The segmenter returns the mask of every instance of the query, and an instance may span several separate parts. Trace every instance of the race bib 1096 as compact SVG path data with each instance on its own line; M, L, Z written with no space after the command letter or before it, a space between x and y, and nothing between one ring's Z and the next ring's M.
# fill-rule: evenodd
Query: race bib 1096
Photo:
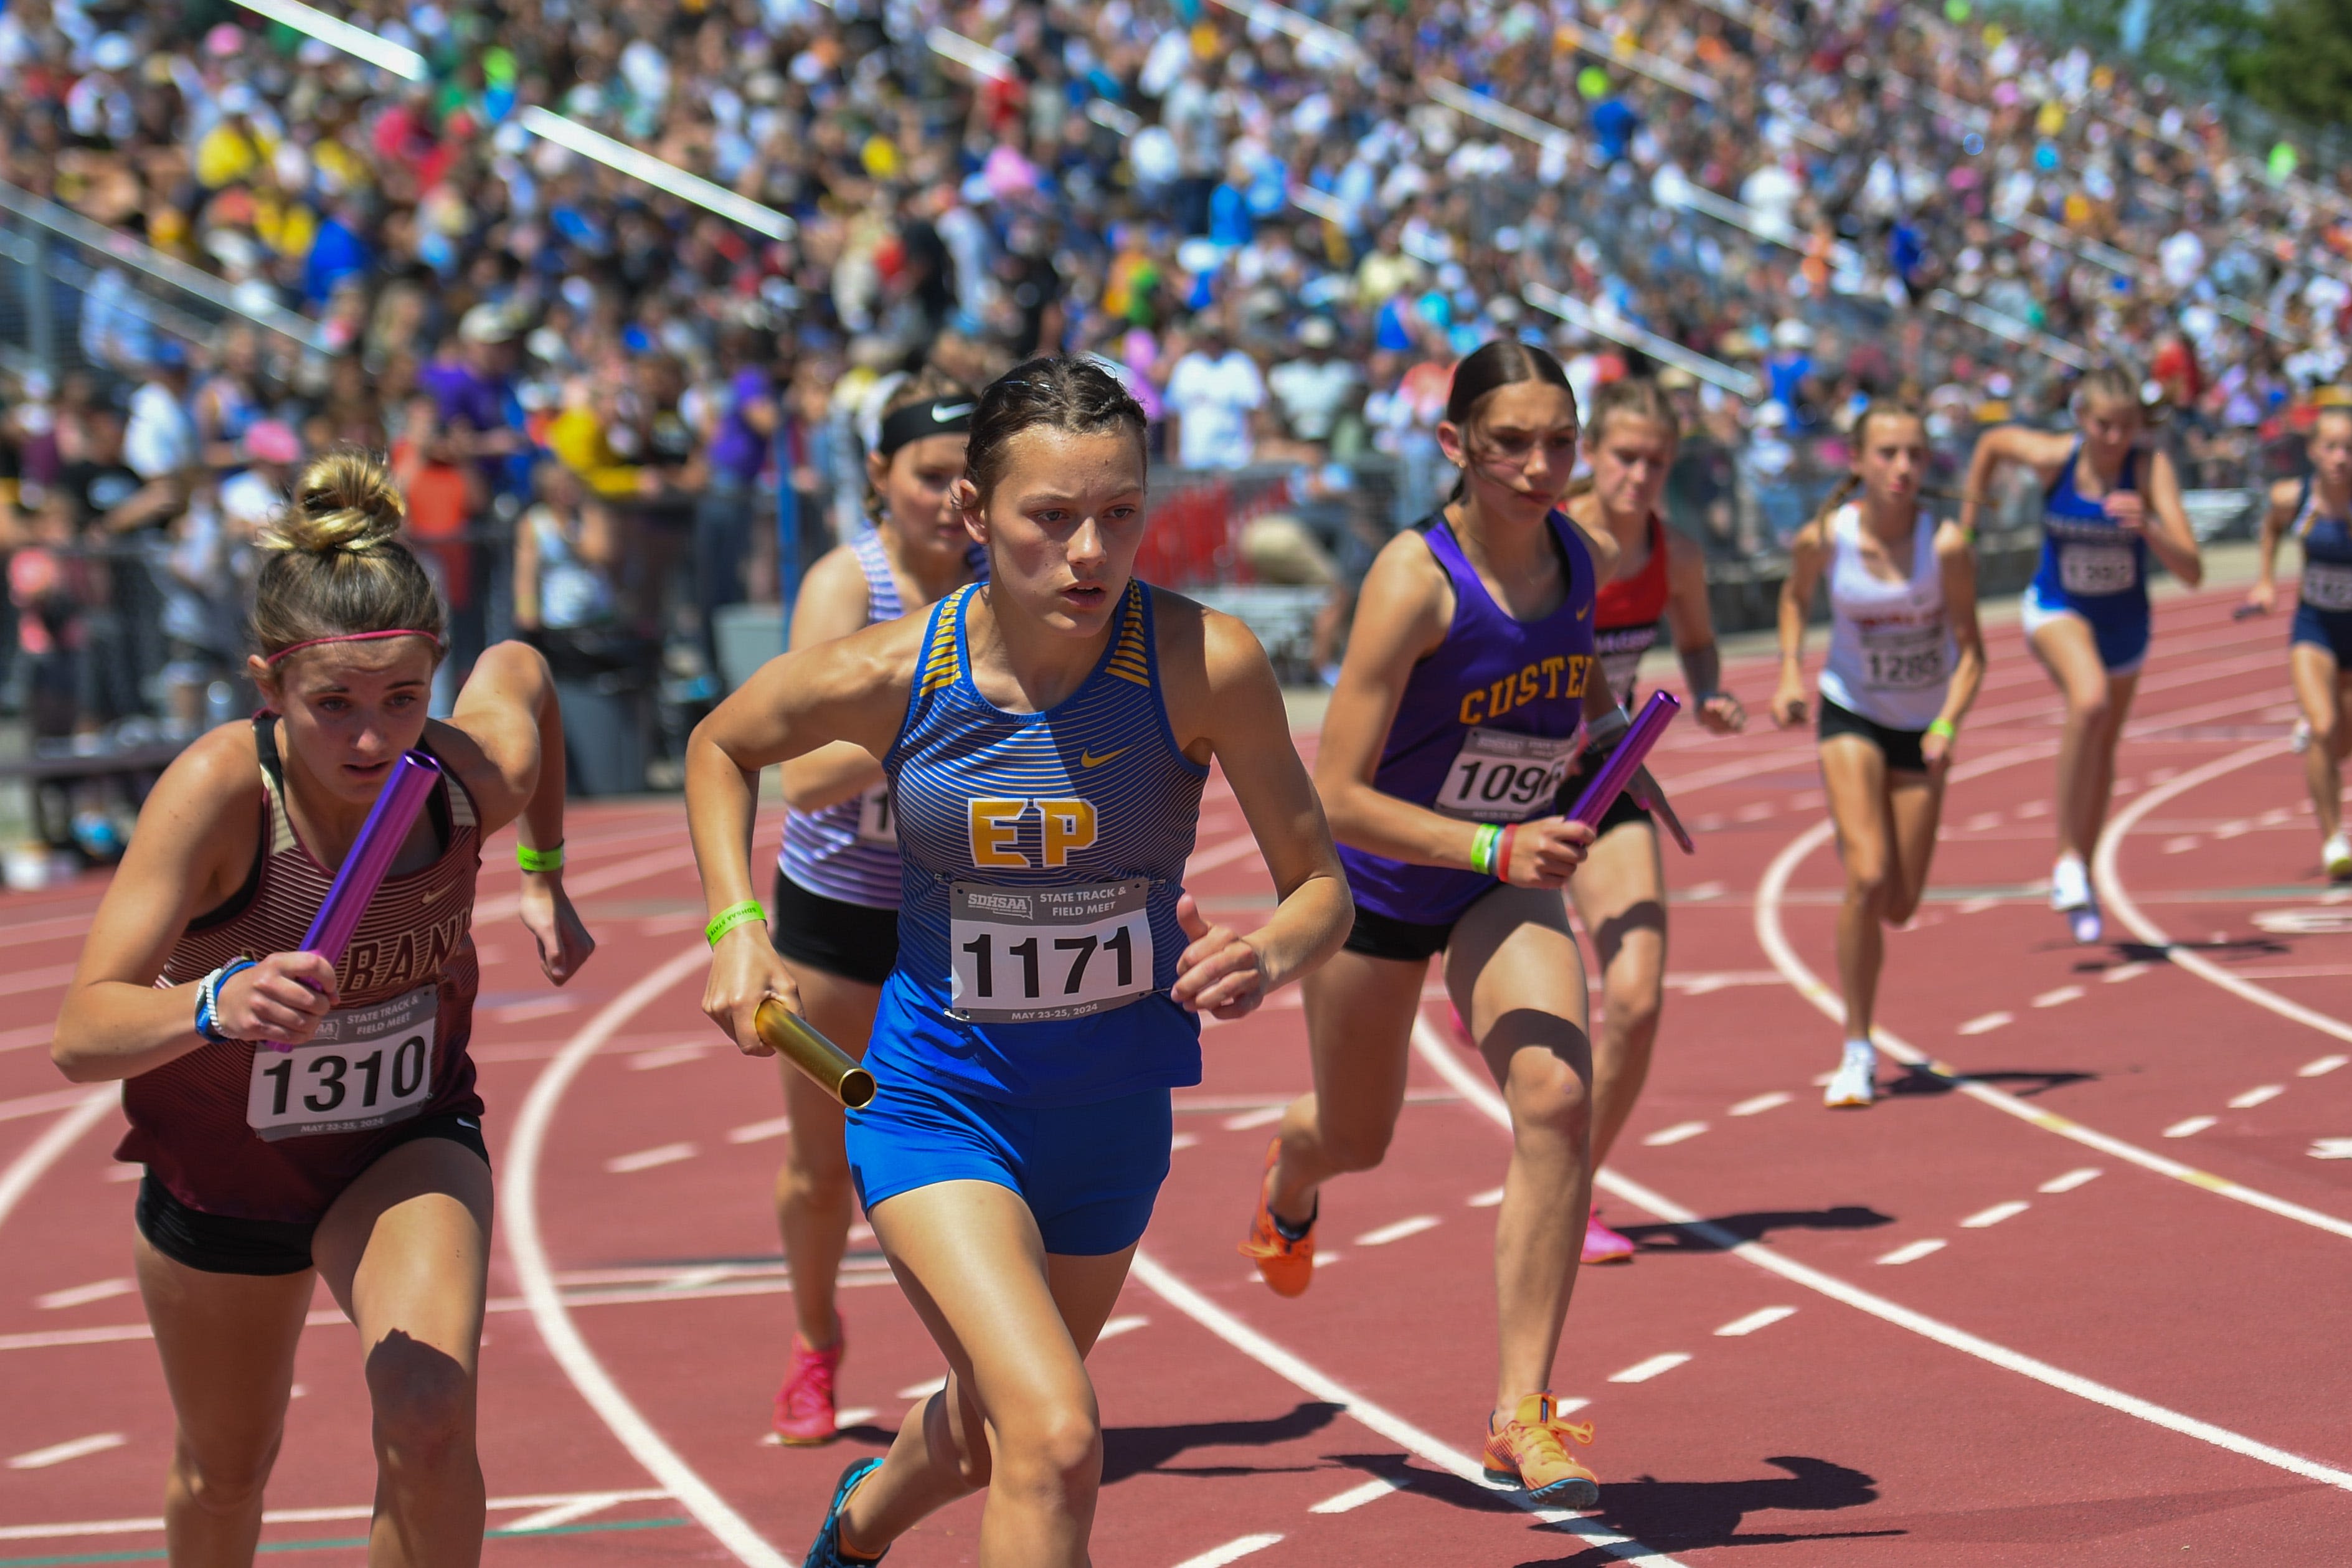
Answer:
M248 1087L247 1124L266 1141L369 1130L409 1119L421 1111L431 1091L436 1036L437 988L428 984L373 1006L336 1010L322 1020L313 1040L281 1053L266 1046L256 1048Z
M1524 820L1549 811L1580 747L1579 736L1544 737L1478 728L1468 731L1433 806L1444 815L1477 821L1509 822Z
M2086 543L2063 543L2060 550L2060 574L2063 586L2070 595L2102 595L2129 591L2138 581L2138 563L2135 551L2128 544Z
M1082 887L1009 887L955 881L950 889L950 1013L975 1022L1014 1023L1072 1018L1126 1005L1153 990L1153 944L1147 908L1150 881L1139 879Z

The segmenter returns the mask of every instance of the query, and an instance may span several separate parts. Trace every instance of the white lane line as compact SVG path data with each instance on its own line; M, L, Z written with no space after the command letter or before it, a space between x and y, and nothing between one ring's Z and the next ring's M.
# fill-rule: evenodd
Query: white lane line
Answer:
M2219 1118L2209 1115L2187 1118L2174 1123L2163 1130L2162 1136L2170 1139L2183 1139L2193 1136L2217 1124Z
M1208 870L1259 852L1254 835L1246 831L1234 837L1203 850L1197 850L1186 862L1185 876L1189 881Z
M163 1532L166 1523L161 1516L38 1524L0 1526L0 1542L52 1540L79 1537ZM489 1499L486 1507L493 1512L557 1507L592 1499L603 1502L666 1500L667 1494L653 1488L586 1493L559 1493ZM262 1517L265 1524L324 1522L369 1519L375 1513L378 1505L369 1504L268 1510Z
M2011 1200L1994 1205L1961 1219L1958 1223L1961 1228L1983 1229L1997 1225L2025 1212L2032 1206L2023 1200Z
M1877 1264L1885 1266L1899 1266L1921 1259L1944 1248L1948 1244L1940 1238L1923 1238L1885 1254L1874 1260Z
M507 1532L522 1533L555 1529L609 1509L620 1500L619 1495L607 1493L585 1496L534 1511L503 1528Z
M1714 1330L1717 1337L1744 1337L1794 1315L1797 1310L1793 1307L1777 1306L1761 1309Z
M2094 857L2094 874L2104 903L2142 941L2165 951L2170 963L2268 1010L2343 1041L2352 1042L2352 1024L2306 1006L2236 974L2197 952L2173 945L2171 937L2143 912L2122 883L2117 867L2120 845L2148 812L2184 793L2235 771L2285 753L2284 742L2263 742L2185 772L2133 802L2112 820Z
M1437 1227L1442 1222L1434 1215L1418 1215L1402 1219L1356 1237L1356 1245L1366 1247L1384 1246Z
M1105 1322L1097 1334L1097 1343L1147 1327L1150 1321L1145 1316L1129 1314L1112 1318Z
M129 1439L121 1433L107 1433L89 1436L20 1454L8 1459L5 1466L12 1470L41 1469L124 1446Z
M1505 1188L1498 1186L1475 1194L1467 1200L1468 1206L1483 1208L1499 1206L1505 1195Z
M132 1293L138 1289L135 1281L128 1278L114 1278L82 1286L56 1290L35 1298L34 1304L37 1309L47 1310L67 1309Z
M2082 998L2086 993L2083 986L2071 984L2053 989L2037 995L2031 1002L2034 1008L2041 1009L2057 1006Z
M789 1116L781 1116L738 1127L725 1134L726 1141L731 1144L744 1144L770 1140L789 1134L791 1128Z
M1648 1381L1693 1360L1688 1352L1661 1352L1610 1376L1608 1381L1617 1384L1637 1384Z
M1486 1479L1481 1462L1393 1413L1372 1403L1239 1319L1158 1262L1148 1251L1136 1252L1131 1277L1218 1338L1307 1394L1346 1409L1355 1421L1422 1459L1470 1484L1496 1492L1499 1499L1639 1568L1683 1568L1677 1562L1593 1520L1532 1502L1520 1489L1497 1488Z
M72 977L79 963L67 963L24 971L0 977L0 994L13 994L62 984Z
M507 1248L535 1323L551 1353L592 1408L651 1476L747 1568L796 1568L796 1562L772 1547L650 1425L617 1384L583 1337L555 1284L538 1213L540 1165L549 1131L566 1089L598 1050L632 1017L709 962L708 945L697 941L604 1006L539 1075L521 1107L506 1150L503 1230Z
M1940 1075L1964 1096L2053 1133L2154 1173L2343 1238L2352 1239L2352 1222L2223 1178L2054 1113L1970 1077L1921 1051L1883 1024L1874 1027L1874 1042L1885 1055ZM1757 938L1774 965L1804 997L1827 1017L1843 1022L1843 1003L1796 954L1780 920L1780 904L1796 866L1832 838L1833 826L1824 821L1792 841L1769 867L1756 895L1754 918ZM1952 778L1969 777L2047 755L2051 747L2030 745L1953 768Z
M1663 1129L1645 1137L1643 1142L1646 1147L1667 1147L1701 1135L1708 1130L1707 1124L1702 1121L1686 1121Z
M1977 1016L1958 1026L1956 1032L1966 1037L1979 1036L2011 1024L2014 1020L2013 1015L2003 1010Z
M2352 1160L2352 1138L2324 1138L2315 1141L2307 1152L2309 1157L2326 1160Z
M1791 1102L1794 1097L1786 1091L1771 1091L1742 1101L1729 1109L1728 1114L1742 1117L1753 1116Z
M2285 1085L2263 1085L2244 1091L2227 1101L2229 1108L2235 1110L2251 1110L2278 1097L2285 1092Z
M120 1103L120 1085L109 1084L86 1090L85 1096L16 1156L5 1172L0 1172L0 1224L4 1224L14 1209L40 1177L86 1133Z
M586 894L604 890L669 870L689 868L695 864L690 851L673 847L591 872L576 873L566 870L566 894L576 901ZM508 893L478 901L472 916L473 928L478 931L514 914L520 906L519 893Z
M1342 1514L1377 1500L1402 1489L1400 1482L1383 1478L1377 1478L1310 1506L1309 1513L1327 1515Z
M2352 1472L2312 1460L2068 1372L1906 1307L1781 1254L1764 1243L1744 1238L1610 1168L1595 1173L1596 1185L1717 1249L1892 1325L2072 1395L2268 1466L2352 1493ZM1415 1050L1469 1101L1507 1133L1510 1124L1508 1109L1486 1081L1459 1059L1424 1018L1416 1018L1412 1037Z
M612 1173L629 1173L689 1160L698 1153L697 1144L682 1142L667 1144L605 1160L604 1169Z
M2127 981L2151 972L2156 966L2148 963L2137 961L2120 965L2106 972L2103 977L2103 984L2116 984Z
M1244 1536L1183 1561L1176 1568L1221 1568L1279 1542L1284 1538L1280 1533L1267 1532Z
M681 1043L633 1055L627 1060L627 1067L634 1071L656 1070L699 1059L717 1047L700 1043Z
M1177 1132L1171 1137L1171 1153L1196 1146L1201 1142L1198 1135L1187 1132Z
M2320 1077L2337 1070L2352 1061L2352 1058L2338 1053L2317 1058L2297 1070L2297 1076L2307 1079Z
M0 1121L9 1121L47 1114L53 1111L70 1109L79 1104L89 1091L87 1088L77 1087L0 1101ZM53 1031L52 1026L44 1025L39 1031L42 1044L47 1045Z
M2102 1173L2095 1168L2084 1167L2071 1171L2041 1184L2036 1190L2046 1194L2061 1194L2071 1192L2098 1178Z
M945 1375L935 1378L898 1390L897 1397L905 1400L924 1400L945 1390L947 1380Z
M1278 1122L1286 1112L1286 1106L1269 1106L1226 1118L1220 1123L1223 1130L1234 1131L1245 1131Z

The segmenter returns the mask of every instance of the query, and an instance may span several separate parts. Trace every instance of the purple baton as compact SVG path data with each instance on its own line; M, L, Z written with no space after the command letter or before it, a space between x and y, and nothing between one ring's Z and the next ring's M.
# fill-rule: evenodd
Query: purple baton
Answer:
M1569 814L1571 819L1595 827L1644 762L1646 756L1679 710L1682 704L1668 692L1657 689L1652 695Z
M416 815L442 772L439 763L429 754L411 749L395 761L373 807L343 860L328 894L299 950L316 953L336 965L415 822Z

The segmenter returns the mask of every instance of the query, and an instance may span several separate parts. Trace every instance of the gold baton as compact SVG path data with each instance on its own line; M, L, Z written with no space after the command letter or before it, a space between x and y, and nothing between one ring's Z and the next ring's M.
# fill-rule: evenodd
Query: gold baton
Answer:
M762 1001L755 1014L755 1027L761 1038L847 1109L863 1109L874 1100L877 1088L871 1073L773 996Z

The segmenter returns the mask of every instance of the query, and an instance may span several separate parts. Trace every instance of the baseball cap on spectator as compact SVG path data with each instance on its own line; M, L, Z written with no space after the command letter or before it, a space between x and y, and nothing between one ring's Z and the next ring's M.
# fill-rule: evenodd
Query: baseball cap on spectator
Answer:
M277 420L261 420L247 429L242 444L245 456L252 461L290 466L300 459L300 443L295 433L288 425Z

